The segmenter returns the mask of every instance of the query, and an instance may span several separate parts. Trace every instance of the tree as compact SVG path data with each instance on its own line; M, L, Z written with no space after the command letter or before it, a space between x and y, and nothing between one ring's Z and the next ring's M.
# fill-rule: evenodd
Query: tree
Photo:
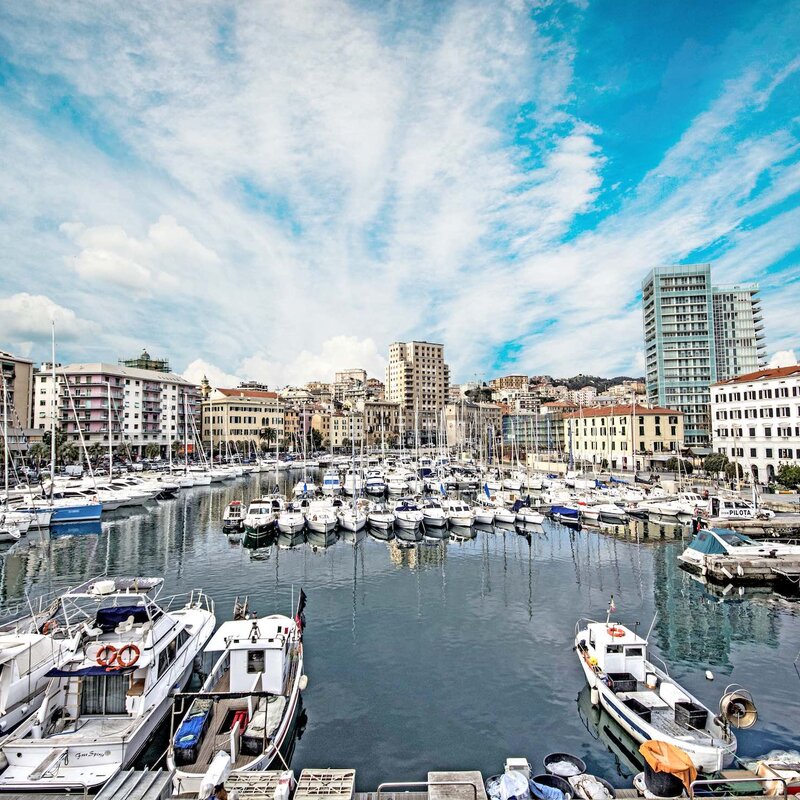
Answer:
M796 464L780 464L776 478L780 484L788 488L796 489L800 484L800 465Z
M693 466L691 462L677 457L672 457L666 462L665 467L667 471L686 474L687 475L692 474L693 470Z
M729 480L741 480L744 476L744 470L739 462L729 462L724 469L726 476Z
M58 449L57 453L58 459L64 465L75 463L78 459L79 453L78 447L72 442L64 441Z
M49 458L49 449L42 443L37 442L31 445L28 451L28 454L32 461L36 462L37 466L37 470L40 466L41 462Z
M145 451L145 456L149 459L155 459L160 455L161 449L159 445L155 443L151 443L146 446Z
M728 465L729 461L726 455L721 453L710 453L704 460L703 464L704 470L708 473L718 473L724 471Z
M94 465L96 465L105 453L105 449L102 444L98 442L94 442L88 446L87 451L90 462Z
M271 427L267 427L260 430L260 438L268 444L273 443L277 438L277 430Z
M342 439L342 447L343 449L347 449L352 447L352 441L350 438L346 437Z
M309 432L310 436L310 443L312 451L321 449L322 444L322 435L320 431L315 428L311 428Z

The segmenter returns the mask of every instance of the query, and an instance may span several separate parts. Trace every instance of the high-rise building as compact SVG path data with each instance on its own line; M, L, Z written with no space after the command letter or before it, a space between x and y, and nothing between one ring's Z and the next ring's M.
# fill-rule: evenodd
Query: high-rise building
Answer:
M33 362L0 350L0 374L6 390L0 385L0 401L2 397L2 392L5 391L5 400L7 408L9 426L25 428L29 428L31 424L31 400L33 381Z
M710 405L710 386L723 376L730 377L760 368L764 361L764 339L757 285L730 287L712 287L710 264L656 267L645 278L642 285L647 396L651 403L684 412L685 445L708 445L711 434Z
M408 435L412 435L415 430L419 432L420 442L425 443L434 441L440 415L447 399L449 380L449 367L444 361L444 345L423 341L405 342L396 342L390 345L389 362L386 368L385 400L400 403L403 413L403 428Z
M725 381L741 375L757 371L766 365L765 336L757 284L712 287L714 329L717 381Z

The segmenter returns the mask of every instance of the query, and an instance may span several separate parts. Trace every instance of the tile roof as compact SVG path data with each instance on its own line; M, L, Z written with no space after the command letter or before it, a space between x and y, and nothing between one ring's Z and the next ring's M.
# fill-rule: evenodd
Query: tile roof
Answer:
M790 366L774 368L768 368L745 374L714 384L716 386L721 386L747 383L762 380L774 379L796 375L800 375L800 364L796 364Z
M637 415L683 415L682 411L655 406L651 407L640 405L623 404L625 405L609 405L597 407L596 406L583 408L582 411L564 415L568 418L593 417L604 416L629 416L634 413Z
M253 390L238 388L225 389L223 388L218 388L217 391L228 397L242 397L256 399L263 398L276 399L279 393L259 390Z

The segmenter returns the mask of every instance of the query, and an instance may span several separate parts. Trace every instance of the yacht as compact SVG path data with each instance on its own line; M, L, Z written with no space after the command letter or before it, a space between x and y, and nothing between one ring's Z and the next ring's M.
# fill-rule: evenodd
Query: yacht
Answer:
M364 484L364 480L360 470L351 468L346 471L343 486L343 491L349 495L357 495L361 494Z
M648 641L620 623L587 621L581 620L576 627L575 649L586 679L599 704L639 743L651 740L665 741L686 752L698 769L709 773L718 772L733 761L737 744L736 739L722 716L717 716L660 668L648 656Z
M308 504L307 501L303 502L293 501L287 503L278 516L277 523L280 532L286 534L295 534L301 532L305 528L306 520L304 511Z
M771 541L759 542L737 531L717 528L700 529L685 550L678 556L678 560L690 571L705 574L709 562L722 557L728 559L746 561L750 559L760 559L769 558L775 560L775 566L779 567L781 560L790 559L796 563L800 555L800 545L786 544Z
M377 503L372 506L368 512L367 517L370 527L381 530L387 530L393 527L395 519L394 512L382 503Z
M447 525L447 514L440 501L434 498L431 498L423 502L422 507L423 521L426 527L443 527Z
M475 522L475 512L466 502L458 499L445 499L442 504L447 517L447 521L452 525L463 527L471 527Z
M380 469L368 469L365 478L365 493L373 495L382 495L386 492L387 486Z
M274 499L270 497L261 497L251 501L247 509L247 512L242 521L242 525L245 531L252 534L258 534L267 533L273 530L276 524L277 516L280 511L280 504L276 505Z
M301 703L301 693L307 682L304 672L302 631L305 596L303 592L294 618L280 615L241 618L223 623L205 647L205 653L219 654L215 664L198 693L185 693L175 697L175 715L181 722L171 737L167 757L167 769L174 770L173 787L175 796L209 797L224 775L283 768L284 762L280 752L290 740Z
M341 493L342 486L340 476L338 469L331 467L324 472L322 484L322 492L326 495L333 495Z
M308 506L305 517L308 528L312 531L326 534L334 531L337 526L338 520L333 506L329 500L312 500Z
M216 623L212 601L200 591L192 592L185 605L157 599L164 580L157 578L117 578L92 580L64 594L61 599L65 622L77 635L75 645L62 663L47 674L50 678L40 709L0 743L1 758L0 791L88 791L99 787L134 762L169 709L173 690L182 688L189 679L195 658L211 635Z
M415 529L419 527L424 518L423 514L414 498L405 497L398 500L394 508L394 523L396 527L407 529Z

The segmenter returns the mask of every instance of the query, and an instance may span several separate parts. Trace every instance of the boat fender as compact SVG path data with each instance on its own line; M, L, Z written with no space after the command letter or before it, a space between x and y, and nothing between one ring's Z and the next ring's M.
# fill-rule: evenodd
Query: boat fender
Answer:
M600 698L599 691L596 687L592 687L590 691L590 698L592 706L598 706Z
M307 688L308 684L308 678L307 674L303 674L299 680L299 687L302 692Z
M710 670L706 670L705 673L705 677L709 680L714 680L714 676L713 674Z
M212 760L200 783L200 788L197 796L199 800L205 800L214 794L215 787L224 782L231 772L231 764L230 755L224 751L219 751Z

